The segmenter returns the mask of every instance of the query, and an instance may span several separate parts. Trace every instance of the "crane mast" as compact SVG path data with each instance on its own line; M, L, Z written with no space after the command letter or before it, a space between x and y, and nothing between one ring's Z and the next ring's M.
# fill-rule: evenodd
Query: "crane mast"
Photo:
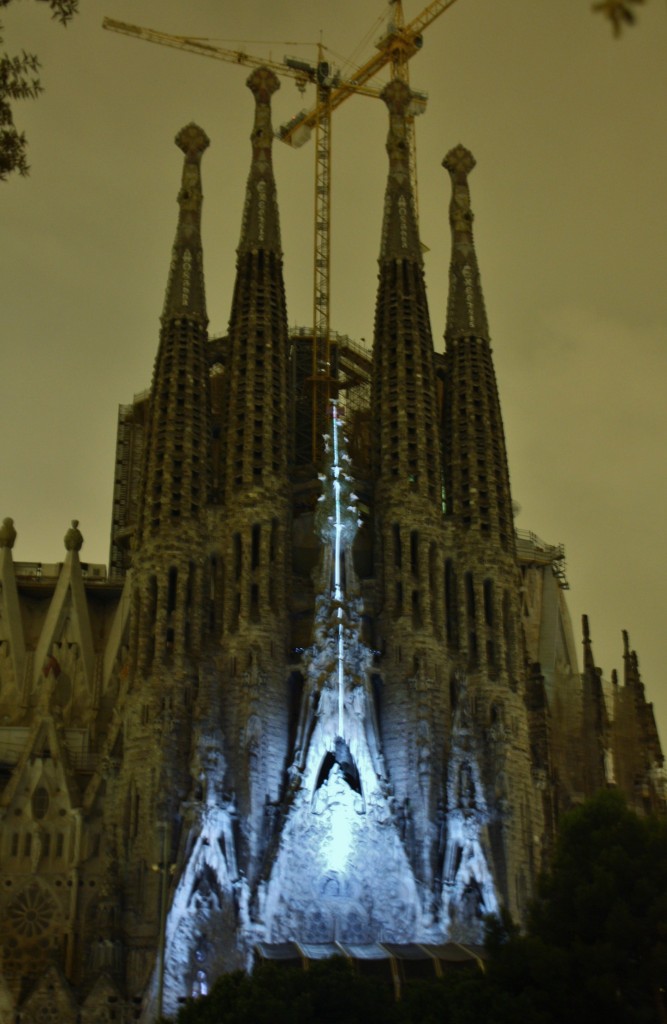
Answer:
M311 383L312 391L311 414L311 452L313 463L317 462L323 432L322 427L327 421L333 380L331 364L330 325L330 265L331 185L331 85L321 74L317 84L317 101L320 112L316 122L315 145L315 189L313 271L313 330ZM320 43L318 67L324 68L322 47Z

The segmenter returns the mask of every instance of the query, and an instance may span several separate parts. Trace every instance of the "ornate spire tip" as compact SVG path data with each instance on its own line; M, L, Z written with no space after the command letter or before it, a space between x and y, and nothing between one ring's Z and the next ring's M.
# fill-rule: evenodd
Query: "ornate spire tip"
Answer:
M180 130L175 138L176 145L183 151L187 158L194 159L199 159L203 153L210 144L210 140L204 131L197 125L193 121Z
M397 78L390 81L383 89L381 93L381 97L389 109L390 113L401 115L408 115L410 111L409 109L414 95L407 83Z
M447 153L442 162L442 166L445 167L452 176L459 176L466 178L476 165L476 161L472 153L462 145L459 144Z
M246 82L247 86L253 93L257 102L269 103L272 94L276 92L280 87L280 82L277 76L272 70L265 66L261 66L253 70Z

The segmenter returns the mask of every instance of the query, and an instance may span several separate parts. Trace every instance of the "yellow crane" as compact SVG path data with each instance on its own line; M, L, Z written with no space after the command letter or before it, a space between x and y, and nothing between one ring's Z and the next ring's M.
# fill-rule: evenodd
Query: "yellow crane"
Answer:
M295 147L303 145L315 129L315 190L313 274L312 445L313 462L317 461L320 440L326 420L332 383L330 360L330 236L331 214L331 113L355 92L377 97L378 92L367 84L380 71L389 65L393 77L409 81L408 62L423 46L422 32L457 0L432 0L419 15L406 24L401 0L388 0L394 12L386 31L376 45L377 53L343 81L324 58L323 48L320 43L317 64L290 58L277 62L251 55L244 51L222 48L205 39L170 34L105 18L103 28L148 41L216 59L251 67L267 66L279 75L291 77L302 92L308 83L316 85L316 104L311 110L301 112L280 128L278 134L281 140ZM416 166L413 128L410 124L410 161L414 192L416 198ZM426 96L417 93L412 117L425 108Z

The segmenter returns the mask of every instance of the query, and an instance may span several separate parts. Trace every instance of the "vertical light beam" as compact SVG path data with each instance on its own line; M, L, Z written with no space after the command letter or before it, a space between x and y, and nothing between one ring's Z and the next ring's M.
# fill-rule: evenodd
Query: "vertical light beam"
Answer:
M334 571L334 598L336 605L336 615L338 622L337 666L338 670L338 733L340 737L344 738L344 656L343 603L342 576L341 568L342 548L341 542L342 528L340 494L341 490L338 435L339 425L337 402L334 398L332 402L332 424L333 458L332 468L335 514L334 522L335 532Z

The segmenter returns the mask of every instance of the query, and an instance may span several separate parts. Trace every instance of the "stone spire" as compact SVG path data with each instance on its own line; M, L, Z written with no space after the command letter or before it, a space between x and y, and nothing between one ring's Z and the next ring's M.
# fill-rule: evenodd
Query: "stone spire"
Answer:
M601 669L596 666L593 651L588 616L583 614L582 619L583 645L584 649L582 683L582 712L583 716L582 735L583 774L584 790L587 796L591 796L606 785L606 751L609 745L609 722L603 690Z
M613 726L615 735L614 752L615 781L628 796L630 806L641 813L664 811L665 801L665 789L662 771L664 760L655 721L653 705L646 701L644 685L640 674L638 657L635 650L631 649L629 635L623 630L624 685L616 688Z
M179 217L162 317L163 323L173 317L182 316L195 317L207 325L203 268L203 259L200 229L201 221L202 195L200 165L202 154L210 143L205 133L193 122L179 131L175 143L185 154L181 188L178 195Z
M459 145L449 152L442 163L452 178L452 197L450 208L452 247L446 337L447 387L449 398L444 418L445 488L447 513L457 516L457 521L463 528L478 531L480 536L512 553L515 549L511 495L503 426L486 316L472 237L472 217L467 177L475 162L469 151Z
M179 215L155 364L146 432L146 447L138 538L139 545L148 537L173 531L189 519L197 519L207 499L209 426L208 367L206 353L207 327L200 232L202 198L200 168L201 157L209 142L204 130L190 123L177 134L175 141L185 155L181 189L178 196Z
M395 259L406 259L416 262L421 266L423 262L417 224L414 197L411 188L409 142L407 123L412 96L409 86L399 79L394 79L383 90L382 96L389 110L390 124L386 147L389 158L389 172L385 198L380 261Z
M249 858L253 864L262 840L266 797L277 799L286 757L287 728L284 692L286 646L289 633L287 573L287 555L291 526L290 485L288 473L288 409L291 405L288 368L289 344L276 190L271 161L272 132L270 101L279 84L274 72L260 66L246 80L255 100L251 163L237 257L235 285L229 323L221 401L221 454L216 476L220 483L221 504L216 512L216 558L221 567L222 621L226 682L222 697L225 720L231 722L226 753L230 772L240 780L235 791L240 812L248 816Z
M582 621L583 645L584 649L583 664L585 673L596 673L596 669L595 662L592 650L592 644L590 632L588 616L583 614Z
M472 226L473 222L468 181L468 177L476 162L472 154L460 144L448 152L442 163L452 178L452 194L449 211L449 216L452 235L452 253L450 269L450 285L447 318L446 339L473 336L489 340L489 333L479 271L474 247Z
M407 122L412 94L406 83L396 78L385 87L382 96L389 110L390 121L387 145L389 168L385 198L375 323L373 409L375 421L374 468L376 485L387 486L396 494L400 491L425 497L438 509L441 498L441 463L437 430L437 409L432 337L423 271L423 264L410 179L407 133Z
M378 634L383 651L382 670L386 699L383 708L383 742L391 771L397 806L410 822L410 856L420 879L431 880L436 866L429 823L443 792L445 737L444 687L437 688L436 667L441 657L441 601L436 581L443 578L442 456L440 447L434 353L420 244L410 180L406 123L412 99L411 89L401 80L393 80L382 93L389 112L387 147L389 162L380 253L373 350L372 407L374 512L376 525Z
M281 255L280 232L276 190L272 165L272 149L273 133L271 121L271 96L280 86L277 76L265 66L254 70L246 82L255 97L255 118L251 136L252 150L252 161L247 184L238 254L263 250Z
M252 72L246 83L255 97L255 116L252 136L252 160L247 186L240 241L237 253L237 271L228 333L229 341L223 403L223 464L221 476L224 499L239 493L239 488L280 481L281 488L286 483L287 457L287 375L288 341L278 209L271 157L272 138L270 99L279 86L276 74L261 66Z

